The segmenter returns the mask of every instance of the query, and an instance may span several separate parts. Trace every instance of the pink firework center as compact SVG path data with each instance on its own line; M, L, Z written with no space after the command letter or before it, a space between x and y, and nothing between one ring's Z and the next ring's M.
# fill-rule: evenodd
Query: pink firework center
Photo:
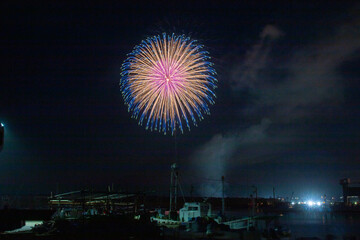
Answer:
M164 34L162 38L159 36L150 38L135 48L123 65L122 70L122 76L120 84L124 99L134 117L138 118L141 125L146 118L146 128L148 129L174 133L177 127L183 132L183 121L190 130L189 119L196 125L196 117L203 120L203 113L210 114L208 105L214 103L213 99L215 96L213 90L216 86L215 71L212 67L211 63L206 60L209 59L206 51L201 51L202 46L198 45L183 36L167 36Z

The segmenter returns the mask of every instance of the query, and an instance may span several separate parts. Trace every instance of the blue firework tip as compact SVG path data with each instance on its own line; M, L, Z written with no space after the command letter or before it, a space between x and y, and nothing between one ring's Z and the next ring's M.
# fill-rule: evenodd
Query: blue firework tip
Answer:
M185 121L188 128L190 130L189 118L191 118L193 125L197 126L196 114L200 121L204 118L202 113L211 114L207 103L214 104L214 99L216 96L212 89L217 88L216 84L217 80L215 77L216 73L212 62L208 61L211 58L208 51L200 50L205 47L199 43L198 45L196 40L192 40L184 35L175 35L173 32L170 36L163 32L162 36L159 35L146 38L139 45L135 46L131 53L127 54L127 58L122 65L121 68L120 88L126 105L128 105L128 111L132 111L132 118L137 118L139 125L142 125L144 120L147 120L146 129L154 130L166 133L169 130L173 135L177 127L183 134L183 121ZM149 46L154 44L158 47L160 43L167 40L176 42L181 41L181 46L186 45L190 46L192 55L197 54L198 55L198 61L204 61L202 64L206 69L203 74L207 82L203 84L206 94L202 97L200 97L202 103L195 103L195 107L191 107L189 103L185 103L188 107L180 110L180 114L175 116L172 120L168 117L165 119L160 119L153 116L148 116L149 112L144 112L139 107L140 102L135 103L135 99L136 99L131 90L131 86L130 77L133 71L130 67L137 62L137 56L146 49L147 50L155 51Z

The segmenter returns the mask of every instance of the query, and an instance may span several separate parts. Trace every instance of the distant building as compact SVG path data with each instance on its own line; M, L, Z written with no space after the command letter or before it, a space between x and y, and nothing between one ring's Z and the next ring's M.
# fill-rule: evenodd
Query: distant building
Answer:
M345 178L340 180L340 185L342 186L343 190L343 200L345 205L356 205L359 203L360 195L360 181L356 181L352 182L351 183L350 178Z

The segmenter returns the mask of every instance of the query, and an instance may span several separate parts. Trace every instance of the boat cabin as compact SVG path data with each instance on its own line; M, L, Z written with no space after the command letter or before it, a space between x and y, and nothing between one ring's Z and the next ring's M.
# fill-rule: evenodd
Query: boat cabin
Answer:
M180 221L185 222L187 222L193 219L194 218L200 217L211 216L211 204L209 203L189 202L187 202L183 205L185 206L179 210L179 213Z

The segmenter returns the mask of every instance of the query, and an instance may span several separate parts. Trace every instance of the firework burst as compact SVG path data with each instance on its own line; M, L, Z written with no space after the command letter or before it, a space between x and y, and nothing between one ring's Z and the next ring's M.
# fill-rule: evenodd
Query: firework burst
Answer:
M190 120L196 126L197 120L202 120L204 114L210 114L209 105L214 103L216 83L215 72L209 59L208 52L202 50L203 46L198 44L193 40L182 35L180 36L163 34L163 36L156 36L148 38L139 45L135 47L123 64L122 67L120 86L125 103L128 105L128 110L132 112L132 116L139 119L139 124L146 122L146 129L157 130L164 133L169 132L174 133L178 127L182 133L184 124L190 131Z

